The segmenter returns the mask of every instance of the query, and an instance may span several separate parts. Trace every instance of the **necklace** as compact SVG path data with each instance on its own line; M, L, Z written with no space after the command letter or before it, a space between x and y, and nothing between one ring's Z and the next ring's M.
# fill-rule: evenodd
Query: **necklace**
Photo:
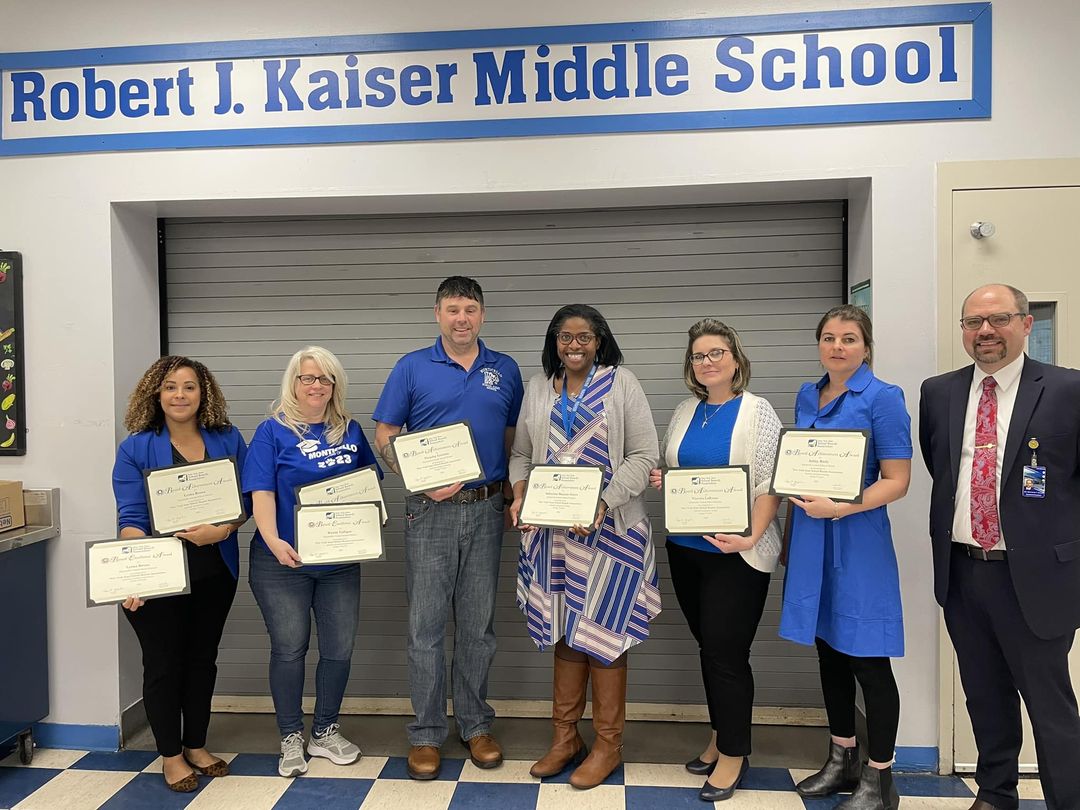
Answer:
M709 414L708 409L708 403L704 401L702 403L703 416L701 425L703 429L707 427L709 420L717 416L718 413L728 404L736 398L734 396L722 403L718 404L712 414Z

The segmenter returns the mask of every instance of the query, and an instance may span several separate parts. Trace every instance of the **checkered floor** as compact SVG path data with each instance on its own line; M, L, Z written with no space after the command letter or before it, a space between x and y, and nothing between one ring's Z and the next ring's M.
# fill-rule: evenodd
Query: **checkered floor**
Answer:
M21 767L13 754L0 762L0 809L116 810L200 808L258 810L359 810L555 810L578 808L585 810L696 810L703 806L697 795L703 780L688 773L679 765L629 763L617 770L604 785L583 793L568 785L569 772L541 782L528 776L529 762L508 760L501 768L484 771L463 760L444 760L440 780L421 783L408 779L403 758L365 757L347 768L317 758L311 761L307 775L287 780L276 775L277 756L262 754L223 755L231 764L232 776L220 779L200 778L200 789L191 795L168 792L160 775L160 760L154 753L137 751L106 753L45 749L36 751L31 766ZM810 772L774 768L751 768L734 798L723 805L724 810L832 809L843 797L803 801L794 791L794 782ZM904 810L967 808L973 803L973 782L957 778L899 774L897 780ZM1021 810L1045 808L1037 779L1021 781Z

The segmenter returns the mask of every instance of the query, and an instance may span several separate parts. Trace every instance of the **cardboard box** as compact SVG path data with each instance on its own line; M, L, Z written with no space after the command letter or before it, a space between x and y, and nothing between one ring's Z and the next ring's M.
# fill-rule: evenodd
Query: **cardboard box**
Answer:
M25 525L25 520L22 485L22 481L0 481L0 532L22 527Z

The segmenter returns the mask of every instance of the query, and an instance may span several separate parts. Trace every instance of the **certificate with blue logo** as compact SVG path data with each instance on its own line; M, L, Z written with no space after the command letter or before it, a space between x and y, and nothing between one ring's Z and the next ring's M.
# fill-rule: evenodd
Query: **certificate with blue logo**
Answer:
M206 461L181 464L144 471L144 480L153 535L166 535L204 524L217 525L241 521L244 516L237 465L233 458L227 457Z
M296 548L302 563L314 565L338 564L380 559L384 556L381 532L382 516L379 502L306 505L294 506L294 524Z
M190 593L187 559L183 540L172 536L94 541L86 544L86 590L88 607L120 603L131 597L138 597L144 600L165 596Z
M470 425L466 420L438 427L398 434L390 440L405 488L410 494L417 494L447 486L458 482L467 483L483 480L484 474L477 452Z
M670 534L704 535L709 534L725 534L749 536L751 532L751 495L749 481L749 467L745 465L716 467L687 467L671 468L664 471L663 482L665 528Z
M784 497L816 496L831 499L838 502L861 503L864 485L868 432L863 430L782 429L769 494Z
M387 524L388 514L378 474L374 465L344 473L309 484L296 487L294 491L297 503L304 505L371 502L376 500L380 505L382 524Z
M603 483L603 468L591 465L538 465L531 468L527 481L518 523L529 526L555 528L590 527L596 522Z

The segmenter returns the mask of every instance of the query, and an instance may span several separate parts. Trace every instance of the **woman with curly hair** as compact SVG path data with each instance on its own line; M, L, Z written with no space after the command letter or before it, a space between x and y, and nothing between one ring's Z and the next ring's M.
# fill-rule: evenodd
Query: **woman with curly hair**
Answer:
M364 433L346 409L347 376L338 358L323 347L311 346L294 353L283 376L280 398L271 405L271 414L255 431L242 476L244 492L251 492L256 529L250 548L249 580L271 640L269 679L280 736L279 775L290 778L306 772L302 700L312 612L318 628L319 658L316 671L314 721L306 752L345 766L360 757L360 749L340 733L338 717L350 671L353 646L358 623L360 584L360 564L304 565L294 545L295 488L366 466L378 466Z
M669 467L747 465L752 502L750 536L722 534L668 536L667 548L673 586L681 608L700 649L701 667L713 735L701 755L685 764L689 772L709 777L699 794L702 800L712 802L731 798L749 766L754 683L749 654L765 605L771 573L776 568L782 544L776 516L780 499L768 494L781 422L769 402L748 392L751 365L736 331L718 320L705 318L688 329L689 338L684 360L684 380L693 395L677 406L661 446L661 460ZM660 489L661 470L653 469L650 484Z
M243 521L234 524L193 526L175 535L185 541L191 593L144 601L133 595L123 603L124 612L139 639L143 655L143 694L146 713L163 761L163 775L170 790L189 793L198 787L195 771L210 776L227 776L229 766L204 748L217 670L216 661L219 641L237 588L239 557L236 531ZM120 444L112 474L120 539L146 537L151 528L143 481L143 471L184 463L232 456L241 467L245 460L246 446L238 430L228 420L225 400L212 374L202 363L182 356L165 356L154 363L144 374L130 397L124 424L131 434Z

